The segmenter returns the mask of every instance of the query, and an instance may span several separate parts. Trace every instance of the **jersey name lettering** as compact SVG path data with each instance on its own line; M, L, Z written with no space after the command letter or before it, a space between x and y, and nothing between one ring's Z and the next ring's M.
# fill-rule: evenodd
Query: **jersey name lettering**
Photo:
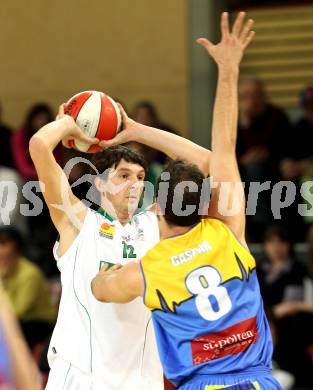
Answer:
M208 252L212 250L212 246L207 242L209 241L203 241L199 246L186 251L179 254L171 257L172 264L173 266L177 266L187 262L191 260L198 255L202 253Z

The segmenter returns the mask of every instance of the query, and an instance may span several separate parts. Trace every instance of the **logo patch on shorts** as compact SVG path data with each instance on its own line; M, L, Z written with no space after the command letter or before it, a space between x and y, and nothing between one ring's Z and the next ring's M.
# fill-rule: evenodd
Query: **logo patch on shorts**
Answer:
M107 223L103 223L100 227L99 231L99 235L106 238L113 239L114 235L115 228L114 225L111 225Z
M251 318L241 322L219 332L201 336L191 341L192 357L194 365L198 365L209 361L229 355L235 355L248 349L252 344L256 343L258 336L258 332L256 324L256 317Z

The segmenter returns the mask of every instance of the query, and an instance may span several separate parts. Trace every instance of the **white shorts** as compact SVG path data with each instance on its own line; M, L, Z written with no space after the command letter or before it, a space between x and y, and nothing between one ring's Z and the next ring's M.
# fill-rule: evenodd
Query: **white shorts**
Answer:
M69 363L61 359L55 359L50 370L48 382L45 390L99 390L92 383L92 378L73 366Z
M143 383L139 383L134 377L127 381L127 383L121 385L120 380L114 380L115 384L103 383L104 381L98 378L97 379L93 376L89 375L72 365L68 362L59 358L56 358L51 365L47 386L46 386L45 390L142 390L164 390L163 377L155 374L149 375L144 379ZM110 378L112 383L112 378Z

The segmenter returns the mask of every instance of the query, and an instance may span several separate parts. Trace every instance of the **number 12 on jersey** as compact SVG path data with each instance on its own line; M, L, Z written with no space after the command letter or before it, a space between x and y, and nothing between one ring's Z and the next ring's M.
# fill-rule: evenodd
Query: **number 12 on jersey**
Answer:
M219 319L230 311L232 307L232 304L226 288L220 285L222 280L218 272L212 267L208 266L204 266L194 270L187 275L185 282L188 291L195 296L195 303L200 315L205 319L209 321L213 321Z
M122 241L123 247L123 258L136 258L137 256L135 252L134 251L134 247L132 245L128 245L125 241Z

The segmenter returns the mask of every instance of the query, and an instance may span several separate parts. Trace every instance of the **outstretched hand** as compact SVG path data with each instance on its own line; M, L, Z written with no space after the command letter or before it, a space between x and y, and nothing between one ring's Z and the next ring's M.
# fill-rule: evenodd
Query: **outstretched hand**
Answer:
M254 22L252 19L248 19L244 24L245 12L240 12L237 17L231 30L229 27L229 16L227 12L224 12L221 17L221 41L215 45L206 38L201 38L197 39L197 43L204 47L210 56L212 57L219 67L228 67L239 66L245 50L252 40L255 34L255 33L252 29Z

